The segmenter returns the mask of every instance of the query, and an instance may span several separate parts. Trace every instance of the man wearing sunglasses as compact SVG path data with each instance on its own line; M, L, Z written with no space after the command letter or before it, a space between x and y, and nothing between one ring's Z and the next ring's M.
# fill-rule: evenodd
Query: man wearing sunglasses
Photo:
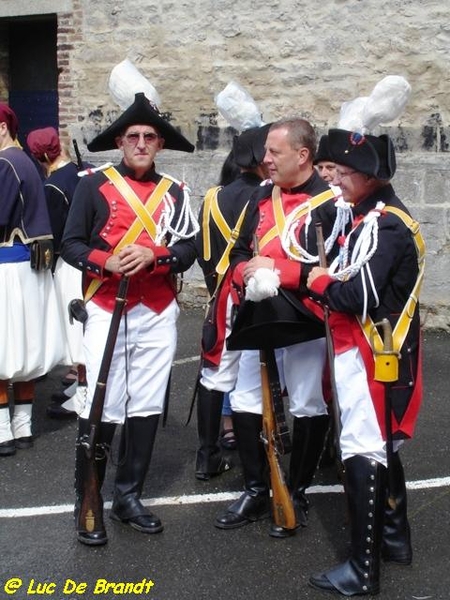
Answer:
M92 152L120 149L123 159L117 167L106 166L93 173L89 169L77 188L69 214L62 244L62 257L70 264L82 270L87 318L84 331L84 345L88 386L87 403L80 416L77 445L75 483L77 500L75 508L77 539L88 546L106 544L107 538L103 522L94 528L87 522L81 522L78 508L82 504L87 467L84 445L89 431L89 416L120 280L125 276L129 281L125 310L121 320L107 381L105 401L95 454L100 488L104 478L108 451L117 424L123 424L111 517L115 521L125 523L139 531L150 534L162 531L163 526L159 518L142 505L140 498L150 462L160 414L163 410L176 343L176 323L179 312L173 275L191 265L196 256L183 257L170 249L175 241L192 238L199 227L191 212L187 186L168 176L158 174L155 169L155 157L164 148L192 153L194 146L167 121L142 93L137 93L133 104L107 129L87 145Z

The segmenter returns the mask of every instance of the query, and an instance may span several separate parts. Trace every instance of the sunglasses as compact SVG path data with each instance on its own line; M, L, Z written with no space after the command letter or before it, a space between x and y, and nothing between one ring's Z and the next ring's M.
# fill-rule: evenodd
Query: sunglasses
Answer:
M125 140L131 145L137 145L141 137L142 136L146 145L148 145L156 141L160 136L153 132L140 133L136 132L131 132L124 135Z

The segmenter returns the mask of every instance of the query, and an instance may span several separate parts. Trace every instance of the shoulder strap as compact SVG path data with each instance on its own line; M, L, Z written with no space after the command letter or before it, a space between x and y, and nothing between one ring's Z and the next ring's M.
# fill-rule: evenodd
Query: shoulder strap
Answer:
M162 177L149 197L144 205L132 188L114 167L110 167L103 172L113 184L122 196L128 203L133 210L137 217L131 226L113 250L113 254L118 254L122 248L136 241L144 228L153 240L156 238L156 225L152 217L153 213L159 205L165 193L167 193L173 182L166 177ZM90 283L86 291L84 298L85 304L89 301L102 285L102 280L97 279L93 279Z
M383 210L392 213L399 217L410 231L413 237L416 249L419 269L415 284L397 322L392 335L393 339L393 351L400 352L410 327L419 296L424 274L425 262L425 243L422 235L420 231L420 224L401 209L390 206L385 206ZM381 353L383 350L383 342L371 318L369 316L364 323L358 318L359 323L367 340L373 344L375 353Z
M131 207L142 225L147 231L152 239L155 240L157 233L156 225L152 217L153 213L159 205L164 195L172 185L172 181L166 178L162 177L146 202L145 206L132 188L122 176L114 167L109 167L104 173ZM136 225L133 223L132 228Z
M261 249L276 237L281 237L284 229L286 218L282 204L281 191L278 185L273 187L272 194L273 207L275 218L275 225L260 239L260 249ZM310 211L317 208L335 196L333 190L329 189L321 193L308 199L296 208L294 220L299 219Z
M204 199L203 208L202 230L203 238L203 257L205 261L209 261L211 258L211 252L210 229L209 225L211 213L212 204L217 202L217 195L221 188L221 186L217 186L209 189L206 194Z
M228 228L228 238L227 245L216 267L217 273L224 275L229 266L229 255L237 240L239 235L248 205L248 201L243 208L233 229Z
M210 221L212 220L218 228L222 236L227 242L226 246L215 268L218 277L215 290L212 297L214 297L229 267L229 255L237 240L240 232L247 208L248 202L244 206L232 230L221 212L218 200L218 192L223 188L219 186L209 190L205 196L202 226L203 232L203 257L205 261L210 260L211 256Z

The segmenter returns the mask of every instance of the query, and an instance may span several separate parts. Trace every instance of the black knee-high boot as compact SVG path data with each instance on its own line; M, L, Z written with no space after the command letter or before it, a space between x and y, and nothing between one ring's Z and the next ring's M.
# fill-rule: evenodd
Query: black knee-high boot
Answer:
M221 416L224 393L216 390L209 390L200 384L199 386L197 400L197 423L199 446L196 459L196 468L195 475L198 480L208 480L212 477L219 475L225 471L230 469L231 463L223 455L218 440L220 432Z
M113 503L110 516L113 520L127 523L136 530L146 533L157 533L163 530L163 526L159 518L144 507L140 500L144 483L148 470L152 454L159 419L159 415L153 415L146 417L135 417L127 418L124 424L120 443L119 462L116 473Z
M215 526L222 529L228 529L240 527L268 516L270 512L270 506L269 487L267 481L266 454L260 437L262 426L262 415L247 413L233 413L233 428L237 439L238 449L244 476L245 490L243 494L227 508L225 512L216 518Z
M329 425L329 415L319 415L321 416L294 418L293 425L292 447L289 470L289 485L296 515L297 525L296 529L288 530L273 523L269 532L270 536L280 538L294 535L298 528L307 526L309 504L305 492L311 484L318 465L319 460L324 447L326 435Z
M394 509L386 502L384 517L384 524L381 551L383 560L387 562L394 562L400 564L409 565L412 561L412 551L410 529L407 514L407 496L404 472L398 451L393 454L392 466L393 472L393 489L388 490L397 503Z
M103 501L100 494L101 505L97 511L96 519L90 510L85 515L81 515L80 509L86 494L95 493L90 487L87 480L89 464L83 442L89 434L90 430L87 419L79 419L78 435L76 444L75 484L76 500L74 514L78 541L87 545L103 545L108 541L103 521ZM108 457L116 426L112 423L101 423L98 432L98 439L95 449L95 459L94 466L96 470L99 494L105 478Z
M380 589L379 581L381 540L383 527L383 521L386 498L386 468L374 460L358 455L345 461L346 487L350 519L351 537L351 549L350 558L345 562L325 572L311 577L309 581L313 587L324 590L338 592L347 596L358 595L377 594Z

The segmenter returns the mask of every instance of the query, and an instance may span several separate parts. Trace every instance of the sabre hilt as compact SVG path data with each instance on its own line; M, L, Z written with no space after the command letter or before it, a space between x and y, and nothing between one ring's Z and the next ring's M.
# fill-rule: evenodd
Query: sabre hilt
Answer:
M374 380L382 382L394 382L398 380L399 374L399 361L400 353L394 350L392 327L388 319L384 317L381 321L374 324L371 334L371 343L375 359L375 365ZM375 338L378 333L377 328L379 325L382 329L383 335L383 346L381 350L375 342Z

